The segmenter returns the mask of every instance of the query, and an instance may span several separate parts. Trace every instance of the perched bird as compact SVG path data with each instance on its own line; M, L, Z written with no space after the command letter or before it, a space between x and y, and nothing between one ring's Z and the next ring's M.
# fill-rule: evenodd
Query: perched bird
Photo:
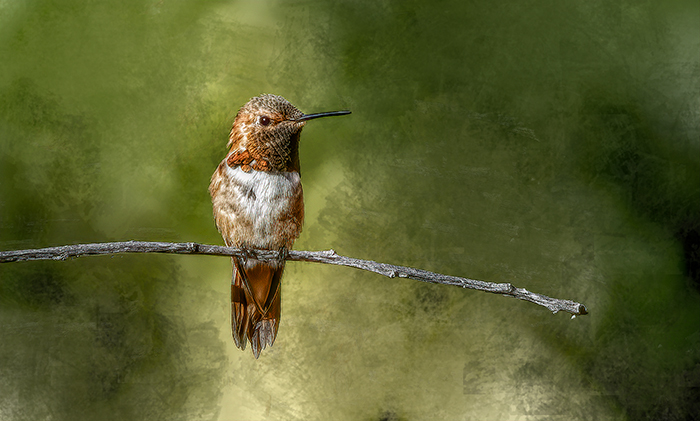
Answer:
M237 346L243 350L249 340L255 359L267 345L272 345L276 337L280 320L280 287L285 261L282 255L291 248L302 229L304 209L298 148L301 130L308 121L316 118L349 114L348 110L305 115L281 96L267 94L253 98L238 111L231 130L228 143L229 152L212 176L209 191L211 195L215 222L227 246L249 249L279 250L282 256L277 261L262 261L251 258L232 257L233 269L231 291L232 333Z

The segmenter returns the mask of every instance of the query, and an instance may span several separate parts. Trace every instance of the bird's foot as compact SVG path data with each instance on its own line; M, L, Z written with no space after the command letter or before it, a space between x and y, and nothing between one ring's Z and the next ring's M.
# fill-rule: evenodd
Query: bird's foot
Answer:
M287 247L283 246L279 248L278 253L278 259L281 264L282 264L286 261L289 256L289 251Z
M246 261L257 258L257 254L254 248L252 248L245 244L240 244L239 248L243 256L241 257L242 261Z

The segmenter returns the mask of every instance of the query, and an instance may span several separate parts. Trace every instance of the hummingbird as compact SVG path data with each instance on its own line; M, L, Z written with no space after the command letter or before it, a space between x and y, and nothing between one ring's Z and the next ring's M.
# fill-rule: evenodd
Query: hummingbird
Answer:
M279 327L281 311L281 279L285 264L285 255L301 232L304 215L303 193L300 175L299 142L302 129L308 121L318 118L350 114L350 110L305 114L281 96L265 94L251 99L238 112L234 120L227 144L229 151L212 176L209 191L211 196L215 223L227 246L247 250L254 249L275 250L280 252L280 258L274 261L262 261L252 258L232 257L231 308L232 336L237 347L244 350L248 341L256 360L267 345L273 345Z

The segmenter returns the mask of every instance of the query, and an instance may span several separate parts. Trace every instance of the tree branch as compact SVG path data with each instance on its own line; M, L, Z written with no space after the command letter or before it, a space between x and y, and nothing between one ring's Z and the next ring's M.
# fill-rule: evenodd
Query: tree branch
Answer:
M564 311L572 314L572 318L578 315L584 315L588 313L584 305L573 301L553 298L531 292L523 288L517 288L509 283L494 283L471 279L445 275L408 267L399 266L337 255L334 250L312 252L290 250L284 259L294 261L304 261L352 267L377 273L392 278L407 278L430 283L451 285L508 296L531 302L545 307L554 313ZM0 263L34 260L64 260L75 257L121 253L164 253L246 257L266 261L281 259L278 251L260 250L243 250L235 248L194 243L174 243L129 241L123 242L82 244L28 250L0 251Z

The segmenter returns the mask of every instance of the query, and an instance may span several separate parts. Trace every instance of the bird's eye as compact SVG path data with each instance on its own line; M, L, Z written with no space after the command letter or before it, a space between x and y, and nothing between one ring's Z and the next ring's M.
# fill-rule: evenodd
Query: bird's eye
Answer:
M259 117L259 123L264 126L268 126L269 125L271 121L269 117L267 116L263 115Z

